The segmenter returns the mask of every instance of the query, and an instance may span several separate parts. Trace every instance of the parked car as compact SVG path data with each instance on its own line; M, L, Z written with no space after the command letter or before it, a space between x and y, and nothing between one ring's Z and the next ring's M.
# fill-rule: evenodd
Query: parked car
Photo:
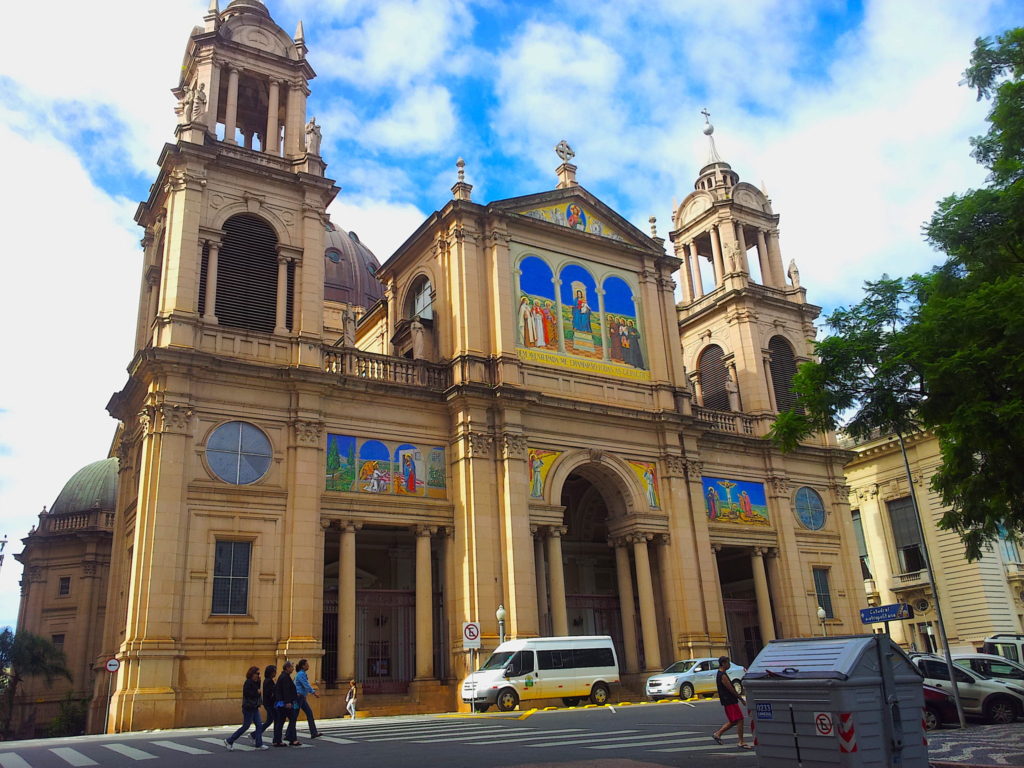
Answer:
M952 658L955 665L1006 682L1024 687L1024 666L1001 656L989 654L954 654Z
M999 655L1015 662L1024 662L1024 634L998 633L985 639L982 648L982 653Z
M952 723L959 724L959 718L953 696L939 688L925 684L923 687L925 704L924 705L924 723L926 730L934 730L946 723Z
M716 678L718 667L718 659L707 657L677 661L657 675L648 678L646 685L646 695L653 700L676 697L684 699L692 698L695 694L717 692ZM727 672L737 692L742 692L742 678L746 671L744 667L732 663Z
M980 716L992 723L1004 724L1014 722L1024 711L1024 687L1007 683L954 665L959 695L965 714ZM910 657L925 679L925 683L947 692L951 691L949 670L943 658L929 654L917 654Z

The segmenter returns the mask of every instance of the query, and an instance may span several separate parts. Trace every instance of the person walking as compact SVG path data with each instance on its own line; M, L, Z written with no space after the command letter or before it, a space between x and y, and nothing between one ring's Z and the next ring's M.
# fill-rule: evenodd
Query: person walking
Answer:
M276 666L272 665L265 666L263 677L262 698L263 706L266 712L266 717L260 729L257 730L260 736L270 727L274 724L276 716L276 711L275 707L276 699L276 684L275 679L277 672ZM248 735L255 740L256 736L255 732Z
M720 702L724 709L727 720L712 736L713 740L719 745L723 744L721 737L726 731L735 726L737 728L738 746L743 749L752 749L744 740L744 715L739 705L742 701L745 705L745 699L737 693L728 674L730 659L726 655L718 658L719 669L716 676L716 681Z
M250 725L254 725L255 731L255 745L257 749L267 749L262 740L262 722L259 711L260 699L260 675L258 667L253 666L248 669L242 691L242 704L243 724L229 737L224 742L226 747L229 751L233 750L234 742L249 729Z
M356 717L356 699L357 695L356 682L353 678L350 682L346 697L346 710L353 721Z
M321 735L318 731L312 710L307 700L307 696L311 694L319 698L319 693L309 682L307 673L309 668L308 659L301 659L296 666L296 675L294 681L297 693L297 709L305 713L311 739L317 738Z
M274 730L273 746L278 747L286 746L282 741L282 732L286 718L289 724L283 736L291 746L297 746L301 743L297 740L296 723L298 710L296 705L297 695L296 687L291 676L295 666L289 661L285 661L275 686L275 708L276 712Z

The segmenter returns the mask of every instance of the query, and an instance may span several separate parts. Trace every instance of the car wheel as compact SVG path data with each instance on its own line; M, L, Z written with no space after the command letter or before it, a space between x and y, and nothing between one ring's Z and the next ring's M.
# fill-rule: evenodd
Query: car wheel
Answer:
M580 701L580 697L563 697L562 701L565 706L570 707L577 706Z
M692 684L687 682L682 684L679 691L679 697L684 700L692 698L694 695L694 688Z
M473 703L473 709L475 712L482 713L486 712L489 709L490 705L486 703Z
M519 705L519 697L515 690L511 688L506 688L499 691L496 702L499 711L512 711Z
M996 696L986 701L984 708L985 719L994 724L1008 724L1014 722L1017 717L1017 706L1015 702L1009 698Z
M742 681L738 679L731 680L736 693L739 697L743 695L743 688Z
M610 691L607 685L603 683L596 683L593 687L589 696L591 703L600 706L607 704L610 695Z
M929 706L925 706L923 713L923 723L926 730L931 731L940 727L941 723L941 719L937 710Z

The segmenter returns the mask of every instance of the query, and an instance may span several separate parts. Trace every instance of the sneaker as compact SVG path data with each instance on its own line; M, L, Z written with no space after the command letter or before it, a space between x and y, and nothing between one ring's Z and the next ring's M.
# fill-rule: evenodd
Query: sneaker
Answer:
M233 749L233 744L230 740L226 739L225 738L224 743L228 751L232 751Z
M270 747L264 744L258 747L259 750L268 750L269 748Z

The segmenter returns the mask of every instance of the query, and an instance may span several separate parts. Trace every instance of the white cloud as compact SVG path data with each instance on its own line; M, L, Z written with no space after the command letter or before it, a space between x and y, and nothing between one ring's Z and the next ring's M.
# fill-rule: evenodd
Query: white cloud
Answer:
M410 203L397 203L384 199L369 197L348 199L338 198L327 208L334 224L350 232L356 232L360 239L382 263L413 233L427 216Z
M456 121L449 91L445 88L437 85L411 88L386 114L368 123L363 130L362 139L365 144L390 150L417 154L436 151L444 147L450 140L455 129Z

